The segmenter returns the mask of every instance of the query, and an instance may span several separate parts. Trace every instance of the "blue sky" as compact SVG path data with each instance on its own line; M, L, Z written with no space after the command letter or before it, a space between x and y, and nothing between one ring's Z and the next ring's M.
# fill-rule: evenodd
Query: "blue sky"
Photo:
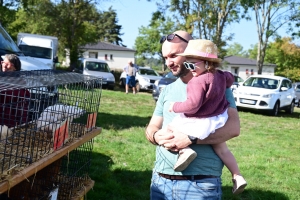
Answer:
M103 0L101 5L105 7L103 8L107 11L110 6L117 12L118 24L123 26L121 32L125 34L121 37L123 41L123 44L130 48L134 46L135 39L138 35L138 29L142 26L148 26L152 15L152 13L156 11L156 7L155 2L149 2L146 0L113 0L108 2L103 2ZM250 22L244 20L237 24L232 25L226 29L229 30L235 34L234 38L229 44L236 42L242 45L245 51L253 45L257 43L257 35L256 26L254 21ZM280 33L283 37L285 34L283 30L280 30Z

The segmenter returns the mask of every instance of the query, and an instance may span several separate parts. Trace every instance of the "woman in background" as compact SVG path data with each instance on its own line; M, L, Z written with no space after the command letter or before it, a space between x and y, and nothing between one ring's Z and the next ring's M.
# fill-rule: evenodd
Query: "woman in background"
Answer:
M21 70L21 64L20 60L17 55L13 54L6 54L3 61L1 61L2 71L2 72L19 71Z

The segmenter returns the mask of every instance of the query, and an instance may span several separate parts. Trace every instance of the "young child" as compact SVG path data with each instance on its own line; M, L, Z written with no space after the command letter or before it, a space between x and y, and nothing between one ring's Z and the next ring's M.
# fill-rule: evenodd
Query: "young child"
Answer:
M215 130L224 126L228 118L227 111L229 104L225 96L225 90L231 86L234 80L233 75L229 72L221 71L216 69L221 61L217 56L217 46L209 40L198 39L196 40L190 40L184 53L176 55L186 56L187 62L184 62L184 66L191 71L194 77L187 83L187 99L183 102L171 102L169 110L171 112L180 113L174 119L171 124L176 127L182 132L188 135L191 140L196 142L199 139L204 139L216 131ZM247 184L245 180L241 175L236 161L233 155L227 147L225 141L224 143L212 145L214 150L232 174L234 186L232 192L235 194L242 193ZM179 157L177 162L174 167L174 171L182 171L197 157L197 153L189 147L187 147L179 151Z

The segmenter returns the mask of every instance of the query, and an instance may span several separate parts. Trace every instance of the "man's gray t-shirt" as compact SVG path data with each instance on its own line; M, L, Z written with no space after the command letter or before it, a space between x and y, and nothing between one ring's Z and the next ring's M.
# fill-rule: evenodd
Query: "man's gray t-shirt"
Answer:
M184 171L180 172L175 172L173 168L178 158L178 152L172 152L167 150L163 147L157 145L156 152L156 158L154 170L161 173L165 174L174 175L208 175L221 176L224 164L220 159L215 153L211 145L200 145L194 144L189 146L190 147L197 152L198 156ZM176 114L176 113L169 111L170 102L185 101L187 96L186 88L187 84L183 83L179 77L175 82L171 84L166 86L161 93L157 102L156 107L154 111L154 115L163 117L163 128L167 128L167 125L171 123ZM233 96L231 90L227 88L226 93L226 98L230 103L230 107L236 108Z

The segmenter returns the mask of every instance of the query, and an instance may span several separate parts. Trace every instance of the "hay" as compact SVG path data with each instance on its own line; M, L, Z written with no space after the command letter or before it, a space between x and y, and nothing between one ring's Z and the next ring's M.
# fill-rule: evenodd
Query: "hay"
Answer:
M21 127L16 128L12 131L12 135L4 140L0 141L0 172L2 172L0 175L0 182L7 179L9 175L12 175L19 171L23 170L27 166L37 161L53 152L53 138L52 133L36 130L36 126L32 123ZM76 138L78 138L86 134L85 125L77 123L70 123L69 130L69 136L65 143L66 144L73 141Z

